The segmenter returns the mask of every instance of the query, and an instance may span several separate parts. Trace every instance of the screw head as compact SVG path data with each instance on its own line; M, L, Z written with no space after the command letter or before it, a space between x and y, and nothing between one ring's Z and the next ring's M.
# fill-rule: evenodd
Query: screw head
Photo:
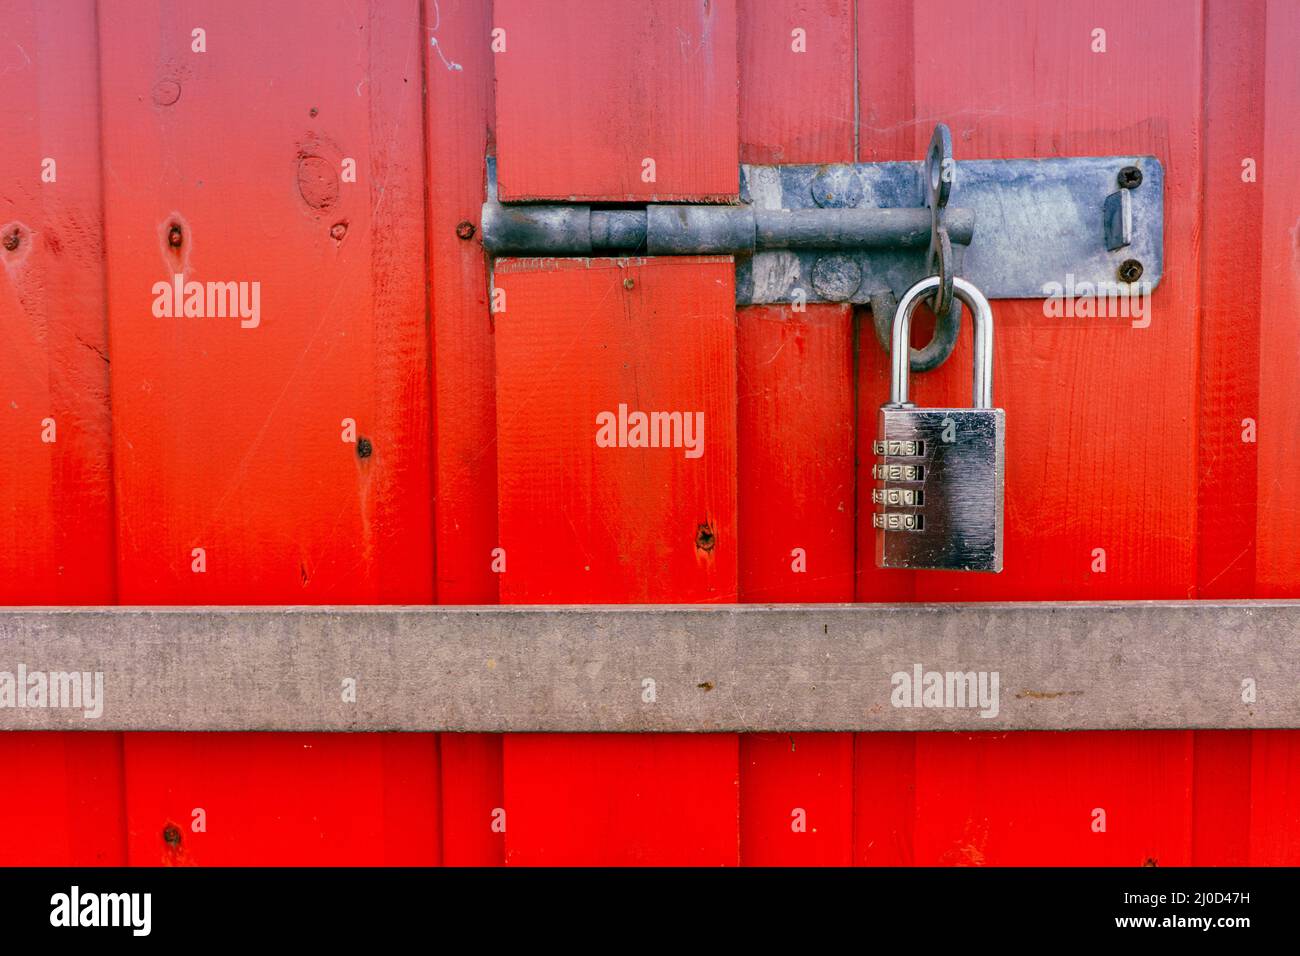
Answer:
M635 286L635 281L632 277L628 277L623 280L623 287L628 290L632 290Z
M1117 182L1120 187L1124 189L1133 189L1139 187L1143 180L1143 175L1141 169L1135 166L1130 165L1122 168L1117 175Z
M1144 267L1140 261L1133 259L1127 259L1122 262L1118 269L1118 276L1121 281L1129 283L1135 282L1140 279L1144 271Z
M183 233L181 229L178 225L173 225L169 228L168 235L168 242L171 247L178 248L183 244Z
M470 240L474 235L476 230L474 225L468 221L461 221L456 227L456 235L462 240Z
M14 251L19 247L21 240L21 235L19 229L15 228L9 233L4 236L2 242L4 248L8 251Z
M346 236L348 225L342 221L333 225L330 230L330 235L335 241L340 241Z
M373 451L373 447L371 442L368 438L360 437L357 442L357 453L358 457L364 459L370 457Z
M167 824L163 831L163 839L171 848L179 847L182 837L180 829L175 824Z

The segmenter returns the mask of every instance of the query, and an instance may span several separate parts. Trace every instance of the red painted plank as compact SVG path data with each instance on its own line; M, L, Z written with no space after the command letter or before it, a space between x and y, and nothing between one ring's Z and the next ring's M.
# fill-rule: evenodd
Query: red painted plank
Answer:
M653 4L629 0L571 0L563 4L539 4L524 0L495 0L492 43L495 50L498 167L502 199L546 198L624 200L725 200L738 194L736 0L657 0Z
M917 746L925 735L912 733L855 733L854 826L853 861L855 865L878 866L902 866L915 864L915 835L917 827Z
M1295 384L1300 378L1300 334L1294 321L1300 302L1300 208L1293 193L1271 189L1294 169L1300 138L1295 119L1300 100L1300 70L1293 53L1293 39L1300 34L1300 8L1293 3L1270 0L1266 13L1264 65L1264 136L1256 186L1263 195L1260 305L1260 362L1258 433L1258 508L1257 597L1300 598L1300 560L1295 543L1300 535L1300 488L1295 476L1296 447L1300 434L1300 416L1295 403ZM1300 731L1253 732L1250 863L1258 865L1298 865L1300 856ZM1290 693L1294 688L1263 688L1261 693ZM1229 311L1237 311L1235 300L1228 296Z
M501 576L501 599L508 603L708 602L736 600L736 456L734 275L730 257L719 258L499 260L494 284L505 294L506 310L496 314L500 532L508 569ZM679 413L664 433L637 425L636 413ZM663 447L636 447L653 436Z
M918 1L908 34L894 37L888 48L913 67L915 99L912 149L903 158L921 158L936 120L950 124L959 166L962 159L1153 152L1167 171L1164 280L1152 297L1151 325L1134 328L1131 319L1063 319L1045 316L1043 300L996 301L995 400L1008 413L1006 571L995 576L924 573L917 576L918 598L931 599L1187 598L1195 575L1197 332L1201 166L1200 8L1196 5L1114 0L1087 6L1062 7L1017 0L991 18L980 6ZM956 353L943 368L913 380L918 402L935 406L967 402L972 354L965 334ZM861 388L882 402L888 386L884 351L862 353ZM862 77L861 102L910 94L872 86L891 73L878 63ZM858 19L863 36L879 27L874 4L865 3ZM1106 53L1092 53L1092 30L1107 27ZM1162 23L1158 45L1141 26L1143 20ZM1097 548L1105 551L1105 572L1093 571ZM863 126L864 156L876 132ZM1141 396L1141 415L1134 414L1134 395Z
M442 818L442 863L449 866L500 865L504 859L505 840L504 833L503 734L458 734L439 734L440 771Z
M0 763L14 770L0 789L0 866L121 866L126 864L126 829L123 795L122 735L114 733L11 733L0 734Z
M1112 734L1107 732L994 734L924 734L917 737L915 862L920 865L1046 865L1177 866L1191 863L1191 735L1182 731Z
M1294 194L1269 188L1287 180L1296 167L1295 158L1300 148L1300 132L1295 119L1300 100L1300 68L1294 55L1294 38L1300 34L1300 6L1273 0L1267 10L1263 155L1258 163L1259 181L1254 187L1263 194L1260 309L1260 368L1258 431L1258 597L1300 597L1300 496L1295 467L1300 429L1300 412L1296 400L1296 383L1300 378L1300 327L1294 319L1300 306L1300 211ZM1238 312L1237 299L1228 297L1223 304L1228 312Z
M0 7L0 74L4 79L0 124L5 145L0 156L0 354L0 604L105 604L114 600L107 327L104 305L102 215L95 4L88 2L53 5L7 0ZM0 788L0 865L122 865L125 861L125 824L122 791L122 740L119 734L0 733L0 763L22 771Z
M735 600L737 588L736 499L735 327L733 267L729 258L638 260L518 260L498 262L495 282L506 298L496 317L501 535L508 567L502 577L502 599L508 602L698 602ZM515 864L736 863L738 747L735 735L678 736L512 735L505 738L506 861ZM680 413L681 431L655 434L661 447L643 447L634 412ZM646 695L681 691L642 684L627 689L653 707ZM606 413L616 421L598 432Z
M131 865L338 865L379 866L434 865L439 861L438 824L437 737L426 734L129 734L126 738L126 787L129 810L129 856Z
M0 119L6 145L0 152L0 382L0 474L5 477L0 502L0 604L108 603L113 594L107 326L104 309L103 254L94 4L78 3L61 8L10 0L0 21L0 74L5 77Z
M1244 866L1249 864L1249 841L1252 823L1251 802L1252 733L1247 731L1202 731L1193 733L1192 852L1192 865Z
M485 260L479 237L461 238L456 229L463 223L476 224L485 195L485 162L492 118L492 54L483 40L490 33L491 5L487 0L424 0L427 41L427 149L430 187L427 191L430 276L430 309L433 321L433 390L435 526L438 603L479 604L497 602L497 576L491 569L491 552L497 545L494 352Z
M741 599L748 602L809 602L853 600L855 467L854 461L853 376L851 310L846 306L814 306L800 313L783 306L745 308L738 313L738 463L740 475Z
M491 553L497 547L495 363L485 261L478 237L462 238L457 229L464 223L476 224L485 194L485 164L492 124L493 55L484 40L492 29L490 0L423 0L424 30L427 37L426 155L428 164L427 215L433 348L433 472L437 601L446 604L484 604L497 602L497 575L491 568ZM445 734L440 741L442 799L443 861L449 865L499 864L503 858L504 836L492 828L491 813L503 804L500 735Z
M1264 85L1266 0L1227 2L1210 1L1205 6L1204 83L1205 135L1200 332L1198 564L1197 595L1211 600L1252 597L1255 583L1257 496L1257 444L1245 441L1249 420L1257 422L1260 394L1261 222L1265 189L1260 181L1243 181L1243 158L1250 158L1257 165L1264 161L1264 109L1269 100Z
M917 138L930 135L916 129L924 126L916 111L916 65L914 61L914 0L857 0L857 21L855 25L858 78L858 134L856 156L859 162L916 161L923 157L916 152Z
M112 172L106 211L121 599L128 603L230 603L403 602L431 600L428 341L425 319L422 216L423 178L418 9L301 2L251 18L247 9L143 3L101 22L105 164ZM180 271L187 282L245 282L247 317L157 317L159 291ZM206 53L193 52L192 29L206 29ZM321 71L319 64L332 58L353 68ZM195 549L202 549L206 570L198 574ZM303 42L303 23L312 24L312 43Z
M980 600L997 599L1177 598L1193 594L1196 571L1196 446L1198 259L1202 34L1199 8L1191 4L1108 2L1073 8L1012 1L991 18L979 7L926 0L909 5L886 0L859 4L863 159L920 159L936 120L951 124L958 161L985 157L1155 153L1167 172L1164 280L1153 296L1151 325L1134 328L1130 319L1064 320L1046 317L1042 301L996 302L995 399L1008 415L1006 571L996 576L878 571L869 559L872 530L859 520L860 599ZM915 805L892 798L885 807L895 818L872 822L872 840L858 839L858 860L919 862L1136 862L1146 852L1186 861L1190 854L1191 735L1111 735L1103 736L1015 735L999 746L968 735L927 735L916 738ZM942 370L913 378L918 402L931 405L964 404L969 394L971 347L967 335ZM868 329L860 337L859 459L871 438L868 423L888 389L885 355ZM1107 794L1131 823L1092 845L1054 809L1092 793ZM908 784L893 762L873 765L858 754L857 787L876 793ZM1021 753L1040 754L1056 768L1039 780L1026 780ZM910 832L915 846L873 855L863 848ZM1134 787L1126 779L1142 761L1153 761L1159 772ZM869 512L869 479L859 488L859 518ZM1138 24L1157 20L1162 24L1159 44ZM1092 52L1097 27L1107 30L1106 52ZM1082 760L1077 775L1059 763L1072 752ZM1178 829L1160 821L1172 806ZM1009 780L1034 798L1014 796Z
M746 866L849 865L852 861L853 831L853 734L747 734L740 737L740 860Z
M301 2L252 13L251 7L141 2L100 20L108 281L121 596L126 603L425 603L433 599L428 340L424 262L423 59L418 2L403 5ZM437 738L250 736L132 737L127 740L127 814L132 862L266 863L437 862ZM192 282L229 282L260 283L257 316L168 318L154 315L155 286L179 271ZM209 809L209 830L170 850L160 836L167 821L186 823L195 805ZM203 548L206 568L196 572L195 548Z
M1250 767L1252 798L1250 818L1250 839L1249 864L1259 866L1300 866L1300 731L1252 731L1252 751Z
M790 0L775 4L768 0L738 0L740 93L739 110L740 161L755 164L842 162L853 159L854 130L854 0Z
M1266 1L1224 2L1213 0L1205 5L1203 71L1205 132L1200 332L1198 554L1197 595L1209 599L1248 598L1255 594L1258 502L1256 442L1260 404L1260 316L1264 191L1258 166L1264 162L1264 111L1283 91L1265 89ZM1250 861L1252 734L1197 731L1195 737L1193 862L1214 865L1244 865ZM1244 159L1257 164L1253 177L1245 176Z
M733 865L737 858L737 739L735 735L512 735L505 737L506 863L517 865Z

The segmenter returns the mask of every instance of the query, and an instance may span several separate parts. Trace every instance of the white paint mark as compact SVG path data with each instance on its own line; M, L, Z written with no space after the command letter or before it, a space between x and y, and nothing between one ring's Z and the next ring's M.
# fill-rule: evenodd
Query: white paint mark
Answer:
M25 61L23 65L14 67L10 66L6 66L3 70L0 70L0 77L11 72L19 72L31 66L32 62L30 57L26 52L22 45L14 40L14 45L22 55Z
M444 54L436 36L431 35L430 40L431 46L435 49L447 70L452 71L462 71L463 67L457 62L448 60ZM440 24L440 11L436 0L433 5L435 14L435 22L430 30L431 34L436 33Z

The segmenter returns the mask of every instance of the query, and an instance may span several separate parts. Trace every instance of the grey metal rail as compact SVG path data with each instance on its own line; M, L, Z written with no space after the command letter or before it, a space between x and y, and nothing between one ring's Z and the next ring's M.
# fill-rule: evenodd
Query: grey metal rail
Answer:
M816 605L680 607L148 608L11 609L0 611L0 730L663 731L778 731L1029 730L1300 727L1300 602L1121 602L921 605Z

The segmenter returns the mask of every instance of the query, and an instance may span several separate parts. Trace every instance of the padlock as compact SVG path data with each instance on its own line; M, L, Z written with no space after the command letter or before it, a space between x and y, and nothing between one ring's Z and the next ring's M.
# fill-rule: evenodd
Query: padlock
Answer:
M911 315L919 302L930 297L940 285L940 277L931 275L910 288L899 301L891 331L891 401L881 406L873 469L873 524L877 531L877 565L883 568L956 570L1000 572L1003 566L1003 509L1005 453L1005 410L992 407L993 319L988 299L973 285L959 277L953 280L954 294L972 313L974 341L973 408L919 408L908 401Z

